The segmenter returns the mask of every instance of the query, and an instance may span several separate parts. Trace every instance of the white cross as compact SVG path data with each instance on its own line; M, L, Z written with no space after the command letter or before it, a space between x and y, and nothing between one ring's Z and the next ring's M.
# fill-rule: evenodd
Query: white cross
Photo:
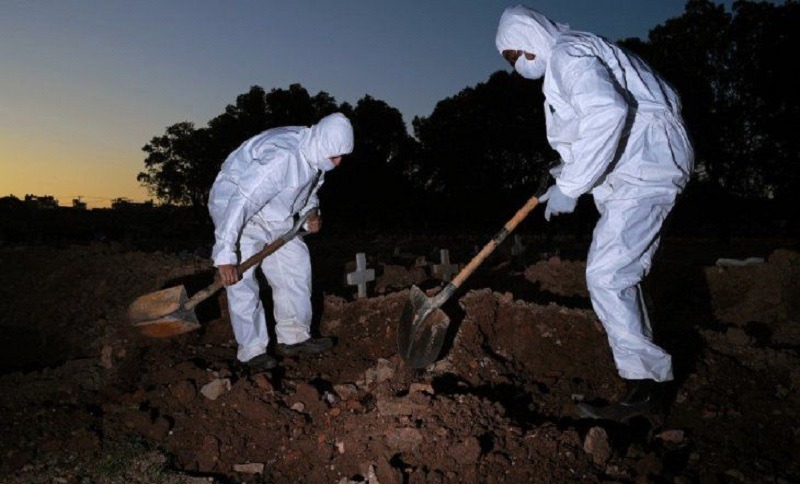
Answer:
M516 233L514 236L514 243L511 249L512 256L516 256L524 254L525 246L522 242L522 237Z
M367 297L367 282L375 280L375 269L367 269L366 264L366 257L365 253L357 253L356 258L356 270L346 274L346 280L348 285L358 285L358 297L363 298Z
M434 274L441 277L444 281L449 282L452 278L453 274L457 273L459 268L458 264L450 264L449 250L443 248L440 252L441 263L432 265Z

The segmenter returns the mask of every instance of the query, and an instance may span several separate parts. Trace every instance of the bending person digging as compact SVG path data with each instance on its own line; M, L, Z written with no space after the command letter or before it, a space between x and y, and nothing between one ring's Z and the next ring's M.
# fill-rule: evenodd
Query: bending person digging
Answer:
M259 285L255 275L255 267L247 270L238 281L237 263L254 254L292 227L294 215L303 215L318 208L317 192L324 180L324 173L339 165L343 156L352 152L354 140L352 127L348 119L339 112L323 118L313 127L292 126L270 129L246 141L227 157L212 187L209 198L209 210L215 226L215 244L211 256L226 289L232 327L238 346L237 359L253 369L263 370L274 368L278 362L266 352L269 342L264 310L259 297ZM272 290L277 354L288 356L304 353L318 353L331 348L334 342L329 338L315 338L309 333L312 317L311 292L311 270L309 250L300 237L293 239L262 261L260 266ZM321 216L316 212L307 219L307 230L313 234L321 229Z

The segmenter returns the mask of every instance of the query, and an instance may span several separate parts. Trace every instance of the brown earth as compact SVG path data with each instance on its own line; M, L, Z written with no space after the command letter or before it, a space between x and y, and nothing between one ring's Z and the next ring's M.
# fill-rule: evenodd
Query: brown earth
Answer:
M341 288L344 266L315 247L315 300L321 333L336 336L339 345L324 355L284 359L279 370L253 375L234 362L235 347L222 296L197 309L203 329L170 340L153 340L138 335L123 319L127 304L139 295L181 282L194 292L212 280L207 259L123 251L109 243L61 250L39 247L0 249L0 351L0 433L0 482L383 482L798 482L799 478L800 404L800 254L785 250L771 251L764 265L720 268L697 256L700 243L676 242L648 283L657 335L674 356L676 376L669 414L661 421L635 420L628 426L575 419L574 401L616 398L624 388L614 369L604 332L588 303L581 261L549 257L525 266L492 259L444 309L453 321L442 359L423 371L405 366L396 349L396 326L412 283L430 289L439 286L417 257L409 255L405 266L396 255L369 262L380 272L369 299L354 300L351 288Z

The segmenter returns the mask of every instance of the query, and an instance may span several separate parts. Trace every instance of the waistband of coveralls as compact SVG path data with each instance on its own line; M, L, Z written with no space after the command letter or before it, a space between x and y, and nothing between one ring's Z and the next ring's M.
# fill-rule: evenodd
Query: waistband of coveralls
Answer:
M636 113L636 117L641 117L649 120L660 121L667 121L680 122L680 114L674 111L670 107L664 106L657 106L652 105L639 108Z

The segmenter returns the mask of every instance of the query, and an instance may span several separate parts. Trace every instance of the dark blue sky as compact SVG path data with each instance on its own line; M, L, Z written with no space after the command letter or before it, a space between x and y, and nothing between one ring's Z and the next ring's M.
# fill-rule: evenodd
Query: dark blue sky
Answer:
M429 116L437 101L484 80L495 70L508 68L493 46L496 26L503 9L516 2L492 0L333 0L327 1L211 0L9 0L0 8L0 63L0 195L52 194L68 205L72 196L83 195L91 205L107 203L110 198L123 196L139 200L147 197L134 178L143 168L142 146L172 123L188 120L201 127L253 84L269 89L299 82L313 94L321 90L352 104L367 93L399 109L407 123L415 116ZM611 38L645 37L651 28L684 12L684 0L539 0L525 3L561 22ZM717 1L730 8L731 1Z

